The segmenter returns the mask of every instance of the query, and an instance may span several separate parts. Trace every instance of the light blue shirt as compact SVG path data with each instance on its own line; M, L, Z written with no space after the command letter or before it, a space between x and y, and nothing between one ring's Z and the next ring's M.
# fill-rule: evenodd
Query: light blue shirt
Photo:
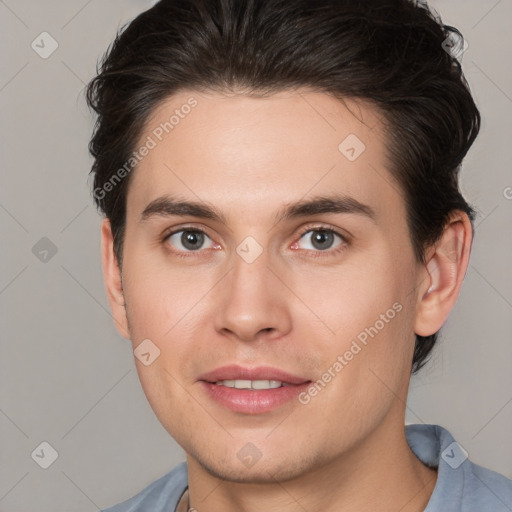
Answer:
M512 512L512 481L504 476L471 462L463 448L458 444L447 430L437 425L414 424L405 426L406 439L411 449L424 464L438 468L438 476L434 490L424 512ZM178 502L188 486L188 474L186 462L182 462L170 472L154 482L134 497L102 512L175 512Z

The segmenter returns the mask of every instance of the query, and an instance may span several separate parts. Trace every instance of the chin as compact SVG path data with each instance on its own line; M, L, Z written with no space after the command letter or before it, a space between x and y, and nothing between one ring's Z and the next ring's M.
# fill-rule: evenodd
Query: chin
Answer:
M227 481L239 483L263 484L280 482L284 482L295 479L314 470L316 467L320 468L323 463L319 455L312 457L301 457L296 453L292 460L290 454L284 455L279 459L274 457L269 460L262 456L259 460L243 462L234 453L232 460L225 456L219 458L213 453L208 457L203 456L197 457L194 454L193 457L201 467L213 477Z

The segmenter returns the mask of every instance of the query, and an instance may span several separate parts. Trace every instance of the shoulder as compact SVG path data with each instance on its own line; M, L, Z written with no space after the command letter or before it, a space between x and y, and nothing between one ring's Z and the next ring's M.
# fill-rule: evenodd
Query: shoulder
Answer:
M473 508L467 510L501 512L510 512L512 509L512 481L504 476L496 472L469 461L463 493L465 499Z
M188 484L188 474L186 462L182 462L171 471L152 483L147 487L135 496L119 504L104 510L101 512L141 512L149 510L153 512L174 512L177 504L181 496L186 489Z
M512 481L501 474L479 465L471 461L468 453L462 445L457 443L449 431L438 425L417 425L406 425L406 438L411 449L419 459L427 465L438 469L438 475L435 487L425 512L510 512L512 508Z

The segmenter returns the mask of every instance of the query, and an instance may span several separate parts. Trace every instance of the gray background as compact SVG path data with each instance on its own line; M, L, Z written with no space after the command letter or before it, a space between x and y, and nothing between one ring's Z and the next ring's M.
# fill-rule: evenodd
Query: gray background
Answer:
M2 227L0 282L1 331L0 380L0 511L94 511L125 499L185 459L183 452L161 427L146 401L137 378L130 343L120 338L113 325L100 272L99 218L90 199L88 176L91 160L86 150L93 122L82 97L84 84L94 75L96 62L122 24L154 3L148 0L0 1L2 66L0 80L2 183L0 195L0 220ZM411 423L438 423L449 429L474 461L512 477L512 371L512 271L510 266L512 197L509 149L512 131L512 72L510 67L512 0L439 0L431 3L446 21L458 27L470 43L462 62L483 117L483 129L463 168L462 190L478 209L477 234L463 291L429 366L412 380L406 420ZM42 31L50 33L60 46L48 59L42 59L30 46ZM45 440L58 452L58 457L48 469L42 469L30 455ZM41 238L48 237L58 250L41 261L31 250Z

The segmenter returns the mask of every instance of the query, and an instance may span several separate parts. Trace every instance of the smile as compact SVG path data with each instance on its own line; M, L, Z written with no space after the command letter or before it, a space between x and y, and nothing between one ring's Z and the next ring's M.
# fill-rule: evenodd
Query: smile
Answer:
M216 385L224 386L232 388L241 389L263 390L279 388L280 387L288 385L284 382L273 380L224 380L215 382Z

